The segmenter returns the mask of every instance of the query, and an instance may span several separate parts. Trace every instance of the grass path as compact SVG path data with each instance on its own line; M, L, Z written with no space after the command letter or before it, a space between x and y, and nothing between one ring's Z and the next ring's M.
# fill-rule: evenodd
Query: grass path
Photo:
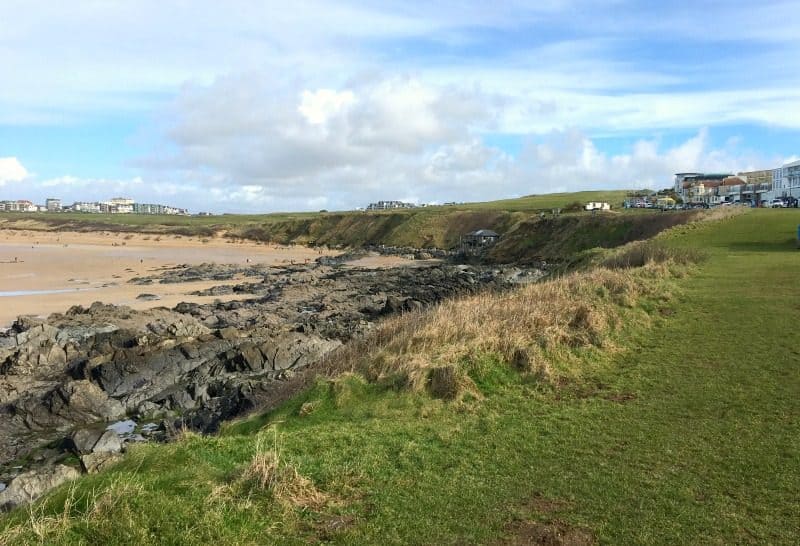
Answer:
M512 517L545 521L563 519L592 530L604 544L736 543L796 543L800 537L800 289L800 252L794 249L793 237L800 213L764 211L740 216L720 223L691 225L672 235L670 244L707 248L712 258L696 274L681 281L680 298L663 311L668 317L629 340L629 350L617 358L598 381L619 398L634 398L624 403L606 400L601 396L555 402L520 384L494 395L476 415L437 418L428 428L403 420L387 425L385 416L370 422L372 429L349 433L368 442L387 431L399 436L385 454L396 453L396 469L379 469L385 480L376 487L373 519L341 542L387 540L387 529L396 529L396 541L453 543L489 541L492 533L503 534L503 526ZM558 510L536 513L537 499L552 499ZM337 437L337 425L326 432ZM362 449L347 454L357 459Z
M219 438L192 438L167 446L146 446L136 450L116 470L80 481L79 492L111 490L116 501L97 516L81 518L81 502L73 505L74 518L54 543L222 543L226 544L307 543L311 538L339 544L523 544L519 531L534 522L587 530L603 544L796 544L800 537L800 255L792 243L800 215L794 211L754 211L721 222L683 226L669 235L667 244L707 248L711 258L692 275L677 281L676 296L666 303L651 303L652 328L633 328L624 335L625 351L607 357L585 395L563 395L522 379L500 365L489 365L479 383L487 398L478 404L455 406L412 393L380 392L355 379L318 387L267 418L233 425ZM286 513L257 495L242 502L224 502L217 491L253 457L257 439L279 442L281 455L334 499L323 515L313 510ZM65 490L50 500L44 514L62 509ZM318 403L311 415L297 417L299 407L308 400Z

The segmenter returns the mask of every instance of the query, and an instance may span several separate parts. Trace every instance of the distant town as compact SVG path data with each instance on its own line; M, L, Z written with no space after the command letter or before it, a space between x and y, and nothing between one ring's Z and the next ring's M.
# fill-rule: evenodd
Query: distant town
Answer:
M370 204L366 207L360 207L355 210L377 211L386 210L405 209L422 208L430 206L435 206L439 205L425 203L419 204L394 200L385 201L381 200ZM448 202L441 205L444 206L450 206L460 204L456 202Z
M60 199L54 198L47 198L44 204L35 204L28 200L0 201L0 212L46 212L51 213L72 212L95 213L131 214L170 215L189 215L188 209L159 204L139 203L130 198L122 197L116 197L107 201L91 202L78 201L68 205L63 205ZM199 215L211 215L208 213L199 213Z
M796 206L800 195L800 161L794 161L777 168L757 171L741 172L735 175L731 173L698 173L692 172L676 173L674 181L674 192L686 203L703 204L711 206L729 204L746 204L758 207L765 206L776 207Z

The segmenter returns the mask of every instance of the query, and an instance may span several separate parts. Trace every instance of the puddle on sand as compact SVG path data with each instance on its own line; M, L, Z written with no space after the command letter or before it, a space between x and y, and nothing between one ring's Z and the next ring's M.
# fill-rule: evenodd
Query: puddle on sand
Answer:
M86 289L67 288L69 289L32 290L4 291L0 291L0 297L8 297L23 296L40 295L57 294L81 291L85 291Z

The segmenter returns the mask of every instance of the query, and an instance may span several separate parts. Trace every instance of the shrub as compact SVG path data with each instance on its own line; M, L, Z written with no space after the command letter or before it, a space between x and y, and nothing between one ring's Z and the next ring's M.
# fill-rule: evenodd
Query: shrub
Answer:
M561 376L580 376L584 372L566 355L583 348L613 348L610 335L620 325L625 314L639 302L658 293L663 277L672 274L672 268L650 264L640 270L597 268L504 292L488 292L447 301L426 310L408 312L380 323L367 337L349 344L328 357L325 363L326 373L334 375L349 371L386 387L426 391L437 399L456 400L476 389L464 364L490 355L521 373L539 381L558 385Z
M602 261L601 266L611 269L622 269L642 267L650 263L661 264L671 262L681 265L687 265L699 263L705 259L706 255L699 249L669 247L655 241L639 241L627 245Z
M306 509L323 507L328 502L328 496L318 490L310 480L300 474L294 466L282 460L279 450L275 449L266 450L259 442L256 453L242 473L241 479L243 484L248 484L254 489L270 493L275 501L286 507Z

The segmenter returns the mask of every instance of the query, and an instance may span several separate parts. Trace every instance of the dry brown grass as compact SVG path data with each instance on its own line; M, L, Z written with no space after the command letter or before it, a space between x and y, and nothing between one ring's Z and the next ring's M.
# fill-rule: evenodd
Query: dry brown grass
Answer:
M143 485L133 476L124 478L120 477L101 490L94 490L89 493L87 501L78 498L75 485L71 485L56 515L48 515L46 503L41 502L32 504L27 507L27 520L23 523L5 528L0 536L0 546L8 546L31 543L54 544L62 542L70 529L77 525L104 525L126 526L130 529L137 529L136 514L127 501L143 492ZM79 509L77 505L85 505L86 509Z
M256 453L243 471L241 477L241 483L250 485L252 489L269 493L275 501L287 508L308 509L317 510L325 506L329 502L330 497L316 488L313 482L299 473L293 465L283 460L279 448L266 449L263 443L259 441Z
M637 268L653 263L658 264L670 263L682 266L699 263L706 259L706 255L699 249L669 247L657 241L648 240L635 242L626 245L603 260L600 265L607 268L614 269Z
M334 354L328 362L330 373L352 372L362 375L372 382L383 382L396 388L424 389L434 387L445 400L455 398L456 383L461 382L461 390L470 390L464 374L458 374L457 364L489 354L498 356L518 370L554 384L558 374L552 362L569 362L571 353L580 348L613 349L612 334L642 298L666 299L669 295L663 281L681 267L669 261L661 263L649 262L642 268L617 270L600 267L502 293L485 293L444 302L435 308L401 315L383 322L365 339L351 344Z

